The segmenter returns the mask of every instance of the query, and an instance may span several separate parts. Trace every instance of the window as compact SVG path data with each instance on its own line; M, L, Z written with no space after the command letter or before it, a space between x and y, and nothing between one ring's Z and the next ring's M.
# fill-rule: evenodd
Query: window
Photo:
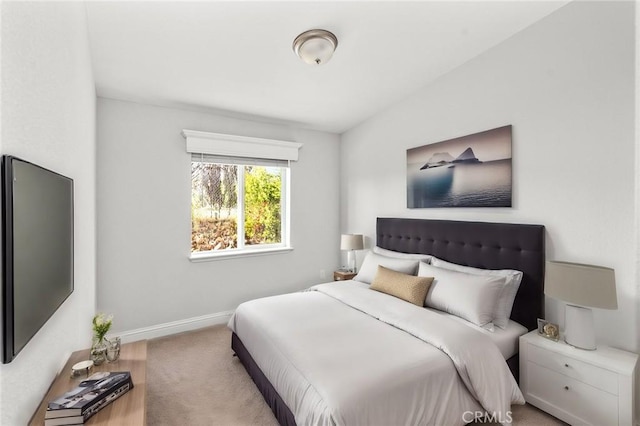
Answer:
M182 131L187 139L187 151L191 153L191 260L247 254L257 254L290 249L289 238L289 163L292 158L297 160L297 151L301 145L295 143L190 131ZM261 157L248 157L249 154L259 154Z
M287 220L287 187L288 167L286 162L247 161L247 159L219 158L194 154L191 163L191 178L192 182L191 205L192 238L191 245L192 253L254 248L272 248L285 247L287 242L286 224Z

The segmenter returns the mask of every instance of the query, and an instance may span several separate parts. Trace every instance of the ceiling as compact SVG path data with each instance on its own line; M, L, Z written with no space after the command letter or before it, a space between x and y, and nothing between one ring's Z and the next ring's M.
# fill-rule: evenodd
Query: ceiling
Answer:
M476 1L438 1L386 2L373 1L341 2L204 1L196 2L170 1L106 2L92 1L86 2L92 59L98 96L165 106L207 111L234 117L248 118L342 133L563 6L567 1ZM294 55L291 43L299 33L315 27L332 31L338 38L338 47L331 61L321 66L307 65Z

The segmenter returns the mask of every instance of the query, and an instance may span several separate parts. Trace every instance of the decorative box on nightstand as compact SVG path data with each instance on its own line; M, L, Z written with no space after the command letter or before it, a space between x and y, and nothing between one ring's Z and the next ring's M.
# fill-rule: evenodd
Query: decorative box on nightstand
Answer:
M338 281L349 280L353 279L357 274L357 273L346 271L339 270L334 272L334 281Z
M519 359L520 363L520 387L527 402L570 424L611 425L621 425L634 426L634 410L635 370L639 355L607 347L599 347L595 352L575 348L567 344L562 340L555 342L540 336L535 330L520 337Z

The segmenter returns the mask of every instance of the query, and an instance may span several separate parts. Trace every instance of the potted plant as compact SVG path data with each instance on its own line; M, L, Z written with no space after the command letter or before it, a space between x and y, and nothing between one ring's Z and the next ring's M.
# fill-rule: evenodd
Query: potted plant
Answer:
M98 313L93 318L92 324L93 332L92 346L91 347L90 356L95 366L100 365L106 361L107 343L105 337L111 327L113 318L111 314L108 316L102 313Z

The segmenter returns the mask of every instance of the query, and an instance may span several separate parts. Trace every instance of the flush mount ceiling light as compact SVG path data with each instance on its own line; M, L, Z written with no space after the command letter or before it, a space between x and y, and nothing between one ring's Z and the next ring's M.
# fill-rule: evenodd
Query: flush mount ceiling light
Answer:
M306 31L296 37L293 43L293 51L305 62L314 65L320 65L329 61L337 47L338 43L336 36L332 33L328 31L320 29L315 29Z

